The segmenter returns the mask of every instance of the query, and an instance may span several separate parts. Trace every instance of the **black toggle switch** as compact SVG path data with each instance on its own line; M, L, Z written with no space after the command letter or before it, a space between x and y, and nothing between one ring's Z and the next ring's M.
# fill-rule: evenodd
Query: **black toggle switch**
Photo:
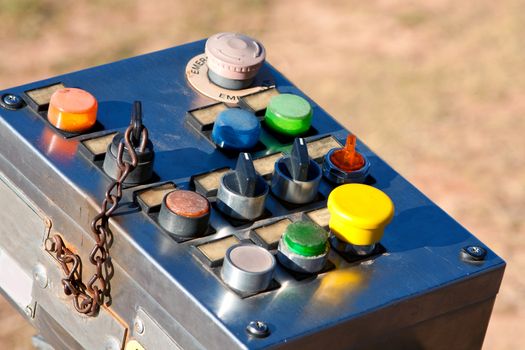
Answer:
M313 160L309 157L306 143L303 138L296 138L293 145L291 155L280 158L275 164L274 172L272 178L272 191L275 196L287 202L295 204L302 204L311 202L316 198L322 174L320 166Z
M265 204L265 200L269 190L268 186L264 179L256 172L251 157L248 153L240 153L235 170L229 172L222 176L217 195L217 205L220 210L227 215L233 218L243 220L252 220L261 216L264 212Z
M236 184L238 187L237 192L243 196L248 197L253 197L255 194L256 187L259 177L255 170L253 163L249 154L248 153L244 153L239 156L235 170Z
M287 167L292 176L293 180L300 181L308 181L308 173L310 160L308 152L307 146L303 138L295 138L294 142L289 163L287 163Z

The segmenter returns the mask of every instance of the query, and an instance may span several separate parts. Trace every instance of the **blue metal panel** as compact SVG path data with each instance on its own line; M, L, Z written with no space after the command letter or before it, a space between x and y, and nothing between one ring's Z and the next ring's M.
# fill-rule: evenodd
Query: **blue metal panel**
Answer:
M114 260L139 281L145 274L132 266L130 254L140 254L149 258L167 279L173 288L180 288L199 309L203 310L214 323L241 347L259 348L276 345L324 330L426 293L431 293L451 285L505 267L502 259L489 250L485 261L479 264L468 264L461 260L459 253L463 246L483 244L414 187L361 142L357 146L371 161L371 174L375 180L374 186L386 192L394 201L396 212L393 221L387 228L382 243L388 252L364 263L350 264L335 253L330 257L336 268L313 279L298 281L281 268L276 278L282 286L276 290L242 299L225 287L210 269L192 255L192 245L233 234L245 239L249 231L236 229L214 211L212 221L217 231L215 235L179 244L165 234L132 203L132 190L126 192L128 203L119 210L114 222L123 229L114 241L126 240L130 245L116 245L113 252ZM190 176L223 167L234 167L236 159L228 157L184 123L186 112L216 102L192 90L184 76L185 64L193 57L203 52L204 40L185 45L33 83L4 91L22 95L24 91L59 82L90 91L99 101L98 119L105 130L124 130L128 123L133 100L142 100L145 120L156 152L154 170L160 181L172 181L182 188L190 187ZM38 155L59 178L38 179L35 175L26 175L34 182L48 183L47 188L42 190L48 198L60 207L62 198L70 195L63 184L75 188L80 203L100 202L110 180L100 169L78 153L79 137L63 140L30 108L17 111L0 109L0 126L15 134ZM298 94L308 99L314 107L313 127L322 135L333 135L343 142L347 133L344 128L270 65L263 67L272 75L279 91ZM269 323L272 333L265 339L250 338L244 329L250 320L263 320ZM267 205L274 216L266 221L310 209L322 207L326 203L317 203L291 211L274 199ZM62 210L87 230L87 222L78 206L63 204ZM144 289L154 296L162 293L153 285L143 285ZM324 181L320 190L326 198L332 186ZM205 336L196 330L188 330L200 341L206 344ZM452 303L443 306L443 314L459 306ZM276 150L288 151L291 145L280 145ZM53 140L59 139L62 149L54 148ZM113 302L118 306L118 286L113 287L117 291ZM62 152L66 146L73 150L69 155ZM489 297L480 292L478 302ZM8 159L18 157L13 154L3 154ZM494 281L494 295L500 282ZM24 154L19 154L19 163L23 163ZM438 316L430 313L421 317ZM179 315L172 313L177 320Z

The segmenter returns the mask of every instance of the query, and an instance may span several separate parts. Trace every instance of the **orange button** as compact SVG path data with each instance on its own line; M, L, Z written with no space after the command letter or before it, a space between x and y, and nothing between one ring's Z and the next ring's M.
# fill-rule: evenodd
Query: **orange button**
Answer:
M360 169L364 166L365 162L363 156L355 150L356 142L356 136L351 134L347 136L345 147L334 151L330 159L338 168L346 172L350 172L355 171Z
M48 112L48 120L52 125L61 130L68 132L83 132L89 129L95 124L98 104L94 96L87 91L75 88L65 88L55 91L51 97Z

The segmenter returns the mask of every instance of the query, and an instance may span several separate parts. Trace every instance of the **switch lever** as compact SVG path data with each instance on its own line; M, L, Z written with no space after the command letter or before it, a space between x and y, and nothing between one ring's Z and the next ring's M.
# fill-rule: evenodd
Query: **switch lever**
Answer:
M294 180L299 181L306 181L308 177L308 173L310 161L307 146L303 138L296 138L294 141L292 150L291 155L291 161L288 165L288 169L292 176Z
M294 204L303 204L311 202L317 197L319 185L322 175L321 168L314 160L310 159L306 143L303 138L296 138L290 156L286 156L279 159L275 163L271 187L273 194L280 199L286 202Z
M238 193L246 197L252 197L254 196L257 183L258 179L258 176L255 170L250 154L246 153L240 153L236 166L235 172L238 188Z
M359 169L363 167L365 160L364 162L363 156L356 151L356 135L348 134L345 145L343 149L334 152L332 156L332 161L341 169L348 172L354 171Z
M222 212L232 218L240 220L253 220L259 217L264 213L266 196L267 196L269 189L268 185L265 181L255 170L251 156L247 153L240 153L235 170L228 172L221 177L217 195L217 206Z
M348 134L344 148L336 148L332 149L325 155L323 165L323 175L330 181L337 184L352 183L363 183L368 175L370 163L364 155L356 150L356 136L352 134Z
M133 130L131 140L132 144L136 147L140 142L141 134L144 127L142 119L143 121L142 105L140 101L134 101L130 124L134 125L133 126Z

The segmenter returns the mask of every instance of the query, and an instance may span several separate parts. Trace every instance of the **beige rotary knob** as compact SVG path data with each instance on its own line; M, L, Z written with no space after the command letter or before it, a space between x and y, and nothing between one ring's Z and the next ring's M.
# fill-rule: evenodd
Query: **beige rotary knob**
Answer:
M254 39L242 34L225 32L216 34L210 37L207 41L205 47L205 52L207 56L208 71L208 75L211 81L216 84L227 89L237 90L245 88L251 85L256 75L264 62L266 55L265 49L261 43Z

